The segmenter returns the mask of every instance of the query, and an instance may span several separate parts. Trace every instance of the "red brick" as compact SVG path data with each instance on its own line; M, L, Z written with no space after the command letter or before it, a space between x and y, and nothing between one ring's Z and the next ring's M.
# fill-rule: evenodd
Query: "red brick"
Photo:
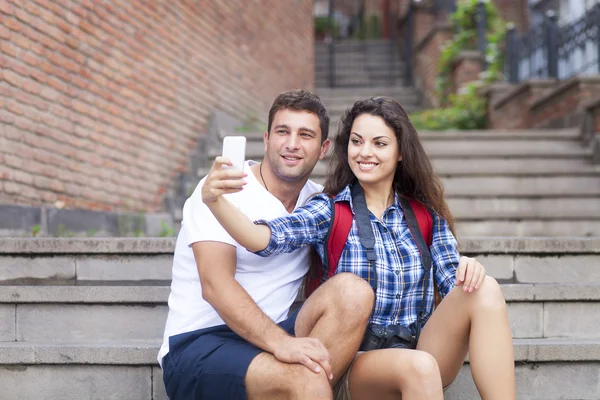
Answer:
M0 25L0 39L8 40L10 37L11 33L9 29L2 25Z
M0 12L9 15L14 13L14 6L10 4L7 0L0 0Z

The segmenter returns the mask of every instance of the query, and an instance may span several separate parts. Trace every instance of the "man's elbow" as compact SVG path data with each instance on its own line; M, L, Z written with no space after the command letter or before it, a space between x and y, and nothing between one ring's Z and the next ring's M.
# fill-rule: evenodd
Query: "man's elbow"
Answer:
M202 294L202 298L210 304L214 306L213 302L218 299L218 296L221 291L218 286L219 286L215 279L210 277L201 278Z

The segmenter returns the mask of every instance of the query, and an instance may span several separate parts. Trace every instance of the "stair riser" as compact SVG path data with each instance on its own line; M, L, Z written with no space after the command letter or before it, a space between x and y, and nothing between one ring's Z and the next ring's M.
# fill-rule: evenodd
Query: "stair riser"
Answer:
M517 399L522 400L584 400L600 399L600 362L568 362L560 363L552 362L550 363L517 363L516 367ZM473 400L481 398L478 393L472 379L469 365L465 365L452 385L444 396L444 400Z
M124 343L146 341L152 341L157 342L161 340L168 311L166 304L138 306L134 305L114 305L48 304L22 304L16 305L5 304L0 306L0 319L3 323L0 333L0 341L59 343L108 343L113 342Z
M600 221L592 221L565 220L557 221L531 220L522 221L516 220L488 220L484 221L459 221L456 225L457 233L459 237L497 237L501 236L506 237L564 237L568 236L581 237L595 237L600 236Z
M152 341L157 342L161 341L168 310L165 304L152 306L117 305L44 304L18 305L0 304L0 320L3 324L0 333L0 341L8 342L59 343L131 343ZM509 319L514 338L595 338L600 330L600 301L588 302L535 302L508 302Z

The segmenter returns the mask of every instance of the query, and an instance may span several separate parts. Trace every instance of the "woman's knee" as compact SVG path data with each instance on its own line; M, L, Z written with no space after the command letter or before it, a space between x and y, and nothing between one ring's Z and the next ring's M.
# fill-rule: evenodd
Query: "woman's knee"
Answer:
M442 388L442 383L440 371L437 362L433 356L425 351L417 350L413 350L410 357L406 357L398 358L398 362L391 366L394 370L398 385L397 389L402 393L410 393L414 394L419 393L424 399L430 398L430 394L439 393Z
M477 304L478 308L486 310L502 310L506 309L506 302L500 286L496 280L490 276L486 276L482 285L477 289L479 292L476 297L478 300Z

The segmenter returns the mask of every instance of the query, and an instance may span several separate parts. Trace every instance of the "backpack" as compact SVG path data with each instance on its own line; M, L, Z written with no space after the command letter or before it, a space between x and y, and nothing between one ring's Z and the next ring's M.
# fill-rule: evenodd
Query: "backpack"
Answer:
M305 283L305 299L324 282L335 274L340 257L345 246L354 217L348 201L341 201L335 202L331 197L332 209L332 221L325 239L325 258L327 265L323 268L320 257L313 255L311 269ZM433 225L433 219L431 213L423 203L407 197L401 197L401 207L407 219L409 230L417 243L421 256L429 258L429 267L431 264L431 259L428 250L432 243ZM421 249L420 238L425 242L427 249ZM436 305L441 299L435 289ZM328 270L324 277L324 269Z

